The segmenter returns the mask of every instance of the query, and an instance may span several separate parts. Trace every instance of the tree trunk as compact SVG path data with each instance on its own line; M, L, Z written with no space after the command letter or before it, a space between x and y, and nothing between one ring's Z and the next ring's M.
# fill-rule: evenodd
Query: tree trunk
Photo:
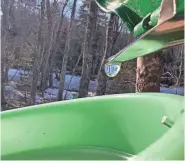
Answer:
M93 34L96 30L97 17L97 13L98 7L94 1L90 1L90 4L88 13L88 17L86 29L84 44L83 49L83 60L82 73L80 83L79 93L79 97L86 97L88 94L88 88L91 76L92 69L93 53L94 55L92 48L94 37L93 39Z
M160 53L156 53L144 56L145 57L138 57L137 60L136 79L136 92L160 92L160 80L161 76L160 55L162 53L158 52Z
M33 73L31 89L31 103L34 104L35 104L36 97L37 87L40 71L40 58L43 52L43 38L42 34L43 26L44 16L45 4L45 0L42 0L41 5L40 23L39 25L38 38L37 48L34 54L34 56L33 61L34 59Z
M53 70L51 69L54 69L50 67L49 72L49 88L52 88L53 86Z
M5 51L6 51L7 40L7 36L9 27L9 20L8 22L9 12L10 0L4 0L1 5L2 9L3 17L2 15L2 20L0 26L2 27L1 36L1 42L2 40L1 45L1 104L2 110L6 110L5 105L6 104L4 90L5 92L5 84L7 79L6 76L7 78L7 73L6 69L7 64L6 62L7 56Z
M43 67L43 73L42 82L44 82L47 78L47 77L49 70L49 64L50 66L49 60L51 51L52 43L51 45L52 39L52 27L53 29L52 22L52 17L51 12L50 1L48 0L46 0L46 7L47 23L47 39L45 45L44 53L43 58L43 63L42 61ZM46 83L42 83L42 91L43 91L47 88L47 84Z
M74 20L75 16L76 6L77 0L74 0L73 2L72 13L71 11L71 16L68 28L68 31L67 38L65 46L63 59L61 71L60 76L59 90L58 94L58 98L59 102L61 100L63 100L63 94L65 79L66 69L70 50L71 36L72 28L72 24Z
M103 54L101 63L100 70L98 74L97 84L96 95L104 95L106 91L106 89L107 79L108 79L104 71L104 67L105 63L104 63L106 58L111 56L112 52L113 45L114 35L113 29L115 21L117 17L113 12L110 17L110 19L107 27L106 36L105 49L104 54Z
M63 32L61 32L64 18L65 14L64 16L64 12L66 8L69 1L70 0L65 0L65 2L62 8L60 19L56 30L57 30L55 35L54 33L53 36L54 34L52 44L50 51L50 55L51 59L50 57L51 61L50 64L50 68L53 68L54 62L55 59L54 59L58 50L59 50L61 42L60 44L61 33ZM55 4L56 2L56 0L55 0Z
M4 52L2 49L2 51L1 54L2 52L1 57L1 103L2 111L6 109L5 106L6 103L5 98L5 92L4 94L6 81L5 78L5 63L4 56L5 58L4 53ZM3 41L2 42L3 44ZM2 48L3 50L3 47Z

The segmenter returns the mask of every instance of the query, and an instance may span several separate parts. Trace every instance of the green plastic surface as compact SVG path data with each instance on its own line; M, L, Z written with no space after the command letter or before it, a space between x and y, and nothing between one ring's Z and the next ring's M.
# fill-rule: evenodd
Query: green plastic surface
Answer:
M169 129L169 132L164 134L163 136L150 146L144 151L138 155L138 158L145 160L154 159L160 159L160 158L164 160L184 160L184 114L180 115L176 120L176 122L173 126L173 128Z
M152 0L154 1L146 0L96 0L97 4L106 12L113 12L117 14L126 24L129 30L136 36L141 36L137 40L127 47L122 50L118 53L107 60L107 64L120 64L125 61L156 52L160 51L166 48L184 43L184 0Z
M177 154L177 150L183 150L182 142L165 142L165 139L169 141L173 137L177 137L182 141L183 139L182 134L177 121L181 116L180 112L183 107L183 97L169 94L147 93L137 93L133 94L112 95L81 99L52 103L40 105L4 112L1 113L2 120L2 159L14 160L27 159L35 160L44 159L101 159L110 159L118 160L127 158L126 156L138 155L138 157L149 156L153 155L152 157L157 158L159 153L160 158L165 157L169 150L176 144L176 149L173 148L175 154ZM164 115L168 117L175 122L171 129L160 123ZM167 146L166 149L161 149L157 153L153 154L162 142ZM170 158L176 159L183 159L182 153L177 155L171 154ZM155 141L157 145L148 150ZM165 137L163 141L158 143L158 139L162 139ZM147 151L147 155L145 152L145 148Z
M168 30L163 32L159 31L160 26L164 26L169 23L169 26L171 22L184 18L182 14L173 18L171 21L164 23L157 27L155 27L150 30L144 34L137 40L119 52L108 59L108 64L120 64L125 61L139 57L150 54L175 45L182 44L184 43L184 26L180 26L180 27L173 30ZM182 23L184 23L183 20Z
M130 30L131 31L133 31L135 26L148 14L152 12L157 9L160 5L162 1L163 0L155 0L151 1L147 0L96 0L97 3L104 11L109 12L113 12L117 14L125 23Z

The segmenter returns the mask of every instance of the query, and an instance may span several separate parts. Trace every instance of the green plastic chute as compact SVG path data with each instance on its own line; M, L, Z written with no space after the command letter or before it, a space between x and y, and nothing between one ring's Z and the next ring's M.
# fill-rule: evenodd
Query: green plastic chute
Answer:
M124 61L132 59L149 54L162 50L171 46L179 45L184 43L184 0L153 0L155 1L143 0L96 0L97 4L106 12L114 12L126 23L129 30L139 37L137 40L125 48L115 55L109 58L107 61L108 64L120 64Z

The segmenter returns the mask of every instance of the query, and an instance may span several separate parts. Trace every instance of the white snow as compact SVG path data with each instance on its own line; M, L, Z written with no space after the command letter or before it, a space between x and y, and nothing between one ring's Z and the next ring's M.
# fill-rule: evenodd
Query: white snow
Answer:
M176 87L170 88L161 87L160 90L161 93L167 93L174 94L183 95L184 93L184 88L183 87L179 87L175 88Z
M41 103L43 100L56 99L58 94L58 89L54 88L49 88L45 90L44 95L43 97L37 95L36 98L36 103ZM68 91L64 90L63 94L63 98L68 99L66 100L73 99L74 99L78 97L78 92Z
M49 88L45 90L44 94L44 98L46 99L57 98L58 93L58 89L55 88L51 89L53 88ZM73 92L64 90L63 94L63 98L69 99L73 99L77 94L77 92Z
M49 88L45 90L44 95L43 97L42 97L38 95L36 97L36 104L38 104L42 102L43 100L56 99L57 99L58 91L58 89L54 88ZM78 98L78 92L68 91L64 90L63 94L63 98L67 100ZM88 92L88 97L96 96L95 95L95 93L93 92Z
M10 70L9 68L8 75L8 80L12 80L10 79L14 80L19 81L21 77L22 74L28 74L28 71L25 71L21 69L15 69L11 68Z
M65 89L63 93L63 99L65 96L65 99L74 99L78 97L78 92L74 92L77 91L78 91L80 83L80 76L72 76L66 73L65 79L65 83L64 87ZM46 89L44 93L44 96L42 97L38 95L36 97L36 103L40 103L45 99L56 99L58 94L58 91L59 83L55 78L55 74L53 74L53 87L51 88ZM16 99L24 97L24 96L21 92L17 90L17 85L19 84L14 81L10 81L6 87L5 86L6 97ZM175 88L169 88L161 87L160 90L161 93L167 93L183 95L184 93L184 89L183 87ZM17 69L10 69L8 73L8 76L9 80L15 75L14 79L12 80L20 80L21 74L22 73L24 73L24 71L22 70L17 71ZM88 96L91 96L89 97L95 96L96 82L97 81L90 81L89 88ZM68 87L69 81L70 83L69 90ZM16 76L15 74L16 72ZM71 78L72 77L72 80ZM70 81L71 80L71 83Z
M79 90L80 80L80 76L74 76L67 74L66 73L65 78L64 89L67 90L73 91L77 91ZM25 73L24 72L23 70L18 70L17 72L17 69L9 69L8 74L8 79L11 80L11 79L13 80L19 81L21 77L21 73ZM95 92L96 84L96 82L94 81L90 81L89 86L89 91L94 92ZM55 78L55 74L53 72L53 86L51 87L56 88L60 87L59 86L59 80L58 82ZM69 90L68 88L69 85ZM71 78L72 76L72 80ZM71 83L70 81L71 79ZM70 86L69 84L70 82ZM13 79L12 78L13 76Z
M67 74L65 76L65 82L64 87L66 90L70 90L70 91L72 90L77 91L79 90L80 82L80 76L74 76ZM89 91L95 91L96 86L96 82L94 81L90 81L89 86ZM58 81L55 79L53 79L53 86L54 88L58 88L59 86L59 81ZM70 86L69 84L70 82ZM69 85L69 89L68 87Z

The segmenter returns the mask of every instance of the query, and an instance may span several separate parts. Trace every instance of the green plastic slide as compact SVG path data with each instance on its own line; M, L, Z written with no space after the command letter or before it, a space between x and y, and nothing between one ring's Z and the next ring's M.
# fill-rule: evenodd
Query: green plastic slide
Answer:
M152 93L137 93L135 94L128 94L93 97L72 100L33 106L20 109L12 110L1 113L2 129L2 147L1 156L3 160L43 160L72 159L76 160L89 159L124 160L131 159L135 160L142 159L169 159L171 160L184 159L184 129L183 122L184 114L182 111L183 107L184 97L170 94ZM165 115L167 117L166 124L160 122ZM171 123L170 127L167 126Z

